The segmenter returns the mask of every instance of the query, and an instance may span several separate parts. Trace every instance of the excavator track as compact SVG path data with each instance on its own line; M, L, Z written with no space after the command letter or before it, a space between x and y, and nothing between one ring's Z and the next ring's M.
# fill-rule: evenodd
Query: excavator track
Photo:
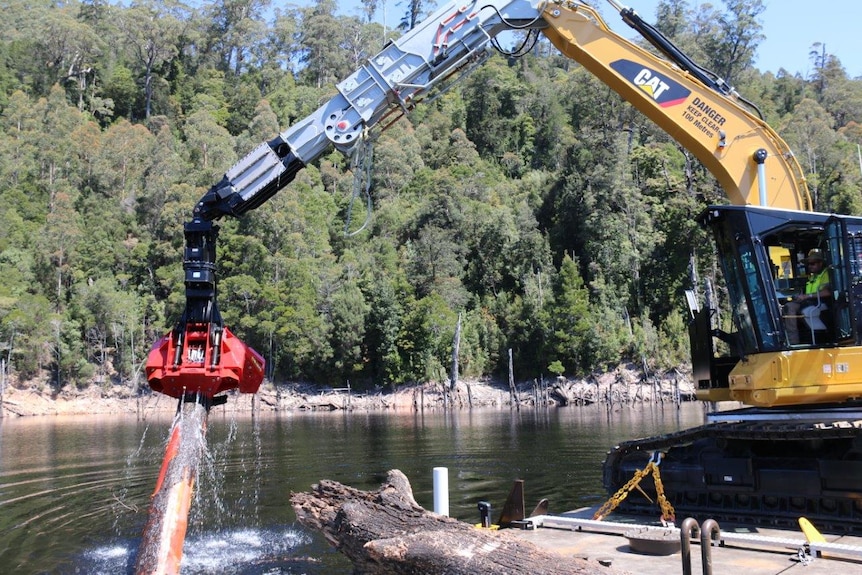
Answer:
M797 528L798 517L806 517L821 530L844 533L862 533L862 420L818 422L784 420L780 421L745 421L712 423L669 434L624 442L608 452L603 469L603 483L609 493L615 493L639 470L645 467L653 453L662 452L660 474L666 496L680 517L711 518L739 523ZM643 492L634 491L619 507L626 512L655 515L657 511L655 486L648 476L640 485Z

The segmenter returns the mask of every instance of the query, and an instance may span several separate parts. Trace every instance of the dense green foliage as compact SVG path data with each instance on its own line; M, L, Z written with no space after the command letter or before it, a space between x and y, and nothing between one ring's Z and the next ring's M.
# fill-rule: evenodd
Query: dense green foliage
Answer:
M468 79L381 134L374 149L371 193L374 206L368 230L347 236L364 219L362 197L351 207L355 184L349 160L334 152L308 168L270 202L240 220L221 221L219 304L228 326L267 358L269 378L371 386L446 379L458 314L462 316L460 368L463 377L504 373L511 348L519 379L550 372L575 375L631 359L660 368L685 362L686 352L682 290L716 273L708 240L692 221L706 203L724 201L714 179L684 150L593 76L542 41L523 59L493 58ZM334 92L334 83L379 49L386 33L379 24L336 14L333 0L320 0L308 8L270 9L267 0L213 0L191 6L172 0L142 0L122 7L102 0L4 0L0 70L0 360L23 380L49 373L51 385L123 382L133 387L142 384L142 363L152 342L171 327L182 309L182 226L196 201L241 155L311 111ZM723 9L668 0L659 3L657 24L702 63L724 75L757 104L798 153L819 210L860 213L858 146L862 141L862 82L847 78L837 58L813 46L811 76L761 74L751 66L759 40L761 0L725 0ZM409 3L408 23L423 9L419 1ZM377 3L364 1L369 21Z

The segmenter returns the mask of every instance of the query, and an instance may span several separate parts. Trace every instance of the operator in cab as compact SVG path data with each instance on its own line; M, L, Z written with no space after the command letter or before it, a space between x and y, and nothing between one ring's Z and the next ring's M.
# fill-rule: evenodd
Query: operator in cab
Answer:
M824 255L821 249L811 249L804 261L808 277L805 287L804 293L796 296L785 305L785 323L789 344L795 345L800 343L799 325L798 320L801 315L805 322L807 327L813 331L819 331L828 329L820 317L821 311L827 309L826 302L831 296L831 288L829 281L828 269L825 265Z

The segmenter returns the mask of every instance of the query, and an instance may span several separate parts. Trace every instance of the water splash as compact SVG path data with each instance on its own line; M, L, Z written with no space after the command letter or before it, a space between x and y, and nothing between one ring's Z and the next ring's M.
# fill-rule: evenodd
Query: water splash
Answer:
M139 442L137 448L126 457L123 475L123 480L119 484L119 488L112 489L112 494L114 498L113 511L114 518L113 527L114 534L119 534L122 528L123 521L125 520L128 513L137 513L139 510L134 502L130 501L129 488L133 480L132 474L137 462L144 450L146 440L150 424L147 419Z
M200 575L216 573L228 575L261 574L266 573L276 574L324 573L322 566L317 565L317 561L306 557L296 557L297 550L311 543L311 535L288 527L282 529L265 529L245 528L220 532L211 532L189 537L186 542L186 549L181 564L181 574L186 575ZM114 543L85 551L80 559L75 562L75 572L96 575L114 575L131 572L129 567L135 563L136 545L132 540L124 543Z

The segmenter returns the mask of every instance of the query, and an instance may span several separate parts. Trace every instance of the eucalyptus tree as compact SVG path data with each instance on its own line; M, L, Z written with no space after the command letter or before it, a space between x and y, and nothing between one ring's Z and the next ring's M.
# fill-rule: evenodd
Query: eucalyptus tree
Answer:
M236 144L237 154L240 155L251 149L280 131L280 127L278 118L269 101L265 99L258 99L252 117L246 121L242 131L236 139Z
M810 80L815 89L819 101L820 100L829 82L834 75L843 75L843 70L836 56L826 52L826 44L821 42L816 42L810 46L809 57L813 66L813 69L810 75Z
M834 145L837 135L833 129L831 116L815 101L808 98L798 104L791 115L787 118L780 131L791 147L795 151L805 173L813 202L813 206L816 211L828 211L829 198L828 187L830 167L827 161L830 148Z
M660 0L655 11L655 25L662 33L676 42L681 40L690 35L690 24L692 17L692 11L688 4L687 0Z
M275 88L276 79L287 73L292 77L297 65L299 31L301 24L301 13L294 9L283 9L275 6L273 20L267 25L265 39L252 48L255 65L248 73L260 76L262 94L267 95Z
M391 199L397 202L400 193L405 192L414 174L425 166L420 143L416 131L411 123L406 121L401 121L394 125L380 136L373 150L373 167L371 173L372 184L371 191L377 201Z
M726 10L720 11L707 4L702 5L698 11L696 21L698 41L704 52L706 66L723 78L728 84L733 85L742 72L752 67L758 47L765 37L762 32L763 28L760 17L766 9L762 0L722 0Z
M140 324L138 299L131 293L118 289L114 279L109 277L80 282L76 289L76 302L78 308L75 313L83 330L87 356L95 365L97 378L106 386L110 385L112 376L118 375L125 381L131 380L138 361L146 351L146 343L138 330Z
M407 307L403 326L399 338L399 347L404 358L403 363L405 381L445 381L450 363L452 343L457 322L457 314L439 294L433 293L427 296L415 300Z
M816 43L812 45L810 54L813 65L813 69L809 78L809 84L813 89L816 99L833 117L835 121L835 128L839 129L853 122L857 123L862 122L862 89L859 82L848 79L845 69L836 55L826 52L826 44Z
M144 163L144 184L137 193L136 219L149 240L158 236L164 214L164 209L173 187L183 180L183 174L189 170L181 155L181 145L170 126L166 123L157 128L148 143L148 155Z
M77 108L84 111L85 103L94 96L93 89L97 66L105 46L105 41L91 25L79 17L79 7L76 3L55 5L44 13L44 18L35 20L39 23L38 35L40 52L39 58L53 73L53 82L65 86L71 84L71 92L77 94Z
M345 30L349 28L351 19L334 15L337 5L335 0L316 0L310 7L300 9L302 24L299 30L299 61L304 65L299 76L318 88L333 84L347 75L352 69L350 51L346 49Z
M773 79L769 73L763 77L768 85L768 90L763 94L767 101L767 109L774 108L775 116L774 122L768 114L767 117L772 125L778 125L781 118L788 114L806 97L806 93L809 89L804 79L799 75L793 75L782 67Z
M189 8L177 0L141 0L132 3L130 7L119 12L118 25L124 47L127 51L130 62L135 66L142 81L144 98L144 117L149 118L152 112L152 105L157 76L162 66L178 55L182 35L190 17Z
M33 210L35 191L39 177L38 151L42 142L40 112L29 97L22 91L15 90L9 97L7 103L0 112L0 172L0 196L7 205L21 203L27 205L18 205L21 214L28 214L32 217L42 212L45 208ZM20 197L13 200L13 194Z
M425 18L432 11L436 4L435 0L407 0L405 3L405 11L399 24L399 28L404 31L411 30Z
M252 57L256 45L264 40L266 32L266 23L263 17L271 4L270 0L216 0L206 5L204 10L210 26L206 33L206 41L210 49L218 55L218 68L237 77L254 63Z
M183 128L189 161L193 167L191 174L193 178L192 182L200 186L208 186L217 181L225 171L227 167L231 166L237 159L233 138L228 131L219 120L219 110L215 101L207 101L188 117Z
M38 112L38 124L31 127L37 131L30 137L38 137L43 144L38 148L37 159L39 166L38 179L41 190L46 196L46 205L49 212L54 210L55 197L59 189L74 190L71 195L75 195L82 179L80 168L78 149L79 143L71 138L77 129L90 120L74 107L68 105L65 93L59 86L54 85L47 98L41 98L34 104L34 111Z
M5 351L6 358L10 363L7 370L16 372L22 381L27 381L40 375L42 371L51 365L50 343L52 339L49 320L52 316L51 304L44 295L26 292L15 298L0 297L0 335L6 347Z
M41 359L38 353L42 341L39 337L39 319L48 316L48 300L39 295L38 301L43 303L43 309L35 308L37 301L33 294L37 284L35 269L36 264L31 247L34 226L25 221L13 206L9 206L0 216L0 268L3 272L0 276L0 387L6 382L5 376L15 370L30 377Z
M111 200L128 212L133 212L140 198L148 185L146 174L150 165L150 155L153 144L153 136L147 128L140 124L133 124L124 119L116 122L102 133L99 145L94 154L93 166L95 191L103 197Z

